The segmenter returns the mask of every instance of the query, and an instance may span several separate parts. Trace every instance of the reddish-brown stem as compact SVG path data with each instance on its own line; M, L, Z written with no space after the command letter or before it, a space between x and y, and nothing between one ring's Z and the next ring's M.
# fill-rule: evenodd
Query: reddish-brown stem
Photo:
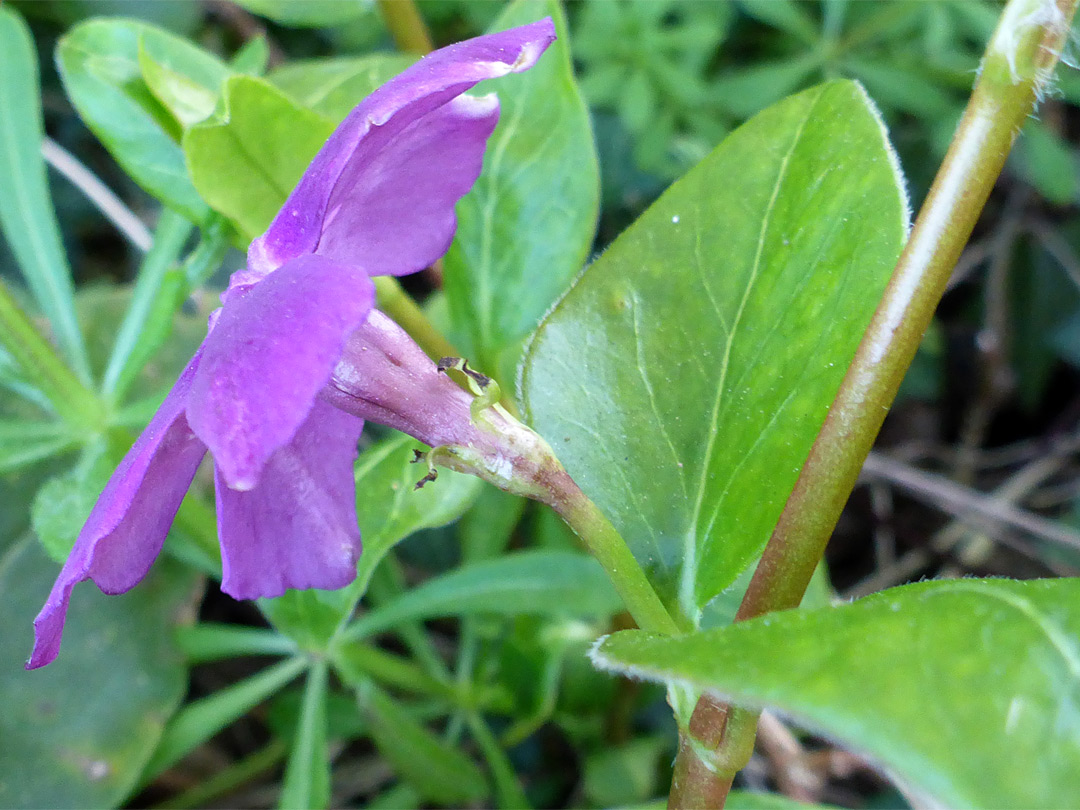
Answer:
M972 96L882 299L763 554L735 619L741 621L799 604L863 464L969 236L1020 129L1050 78L1079 0L1010 0L988 46ZM688 726L699 746L682 743L678 756L669 807L722 807L733 774L686 760L699 758L700 747L718 751L746 748L746 735L754 735L753 723L732 724L729 714L740 711L706 697L698 701Z

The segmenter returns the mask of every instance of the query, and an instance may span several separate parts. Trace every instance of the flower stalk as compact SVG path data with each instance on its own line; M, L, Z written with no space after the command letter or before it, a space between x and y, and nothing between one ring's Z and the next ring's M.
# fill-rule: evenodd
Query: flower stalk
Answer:
M740 622L773 611L797 607L919 344L954 268L1022 125L1044 94L1061 52L1078 0L1010 0L988 45L971 98L882 299L763 554L735 619ZM722 807L733 774L704 762L693 744L681 747L668 807ZM690 732L700 744L720 750L746 750L755 733L755 723L732 721L742 711L702 697L690 720Z
M403 52L424 55L432 51L434 47L430 34L416 5L412 0L378 0L378 7L386 25L397 47Z

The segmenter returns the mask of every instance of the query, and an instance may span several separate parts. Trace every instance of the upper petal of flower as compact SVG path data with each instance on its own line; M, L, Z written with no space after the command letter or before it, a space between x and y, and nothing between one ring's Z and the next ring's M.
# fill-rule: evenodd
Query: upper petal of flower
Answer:
M222 590L238 599L280 596L288 588L309 588L334 589L343 587L354 580L361 547L357 520L353 465L363 421L318 401L290 443L271 455L255 488L242 493L231 489L216 475L219 533L221 538L223 571Z
M368 177L363 170L380 151L397 149L397 136L413 124L483 80L529 69L555 37L554 26L550 18L524 26L468 40L433 52L368 96L349 114L320 151L265 234L252 243L247 257L250 272L264 274L303 254L315 252L323 235L332 200L340 201L353 194L350 187L336 188L348 168L349 185L372 183L386 187L394 185L393 175ZM447 187L457 189L464 175L436 154L428 154L427 169L433 177L448 172L462 175ZM405 273L422 258L416 254L405 261L391 261L385 266L364 265L372 273ZM393 224L380 217L372 217L356 237L359 243L371 241L380 229ZM425 231L431 212L423 209L400 227L413 235ZM408 162L390 155L380 158L380 166L401 168ZM463 138L459 148L483 146L473 135ZM417 148L414 140L407 139L401 143L411 150ZM359 200L369 192L361 187ZM407 192L402 184L394 192ZM361 165L349 169L353 160Z
M204 344L203 357L193 381L186 412L193 431L209 447L220 475L231 488L242 490L253 488L266 461L291 440L310 412L317 394L329 379L350 333L363 323L374 304L374 283L362 270L315 255L298 257L250 288L231 292L213 329Z
M206 447L190 430L184 414L184 406L201 356L197 352L151 421L114 472L82 530L43 608L35 620L35 645L26 669L41 667L51 662L57 655L71 592L76 583L91 577L104 593L113 594L126 592L142 579L159 553L174 517L206 451Z
M498 101L494 95L475 97L462 95L410 124L385 145L381 132L373 131L357 149L332 191L317 252L340 261L360 263L374 274L404 275L425 268L446 252L456 231L455 203L472 188L481 171L486 143L498 120Z

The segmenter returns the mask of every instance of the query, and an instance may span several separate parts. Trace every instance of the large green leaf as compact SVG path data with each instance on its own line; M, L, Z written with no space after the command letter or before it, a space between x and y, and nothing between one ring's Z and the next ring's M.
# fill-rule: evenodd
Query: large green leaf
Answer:
M608 637L594 652L594 660L604 666L650 678L677 679L728 697L740 705L777 707L798 721L865 752L918 791L947 807L1023 808L1073 806L1080 793L1080 719L1071 712L1080 699L1080 579L1043 581L969 580L928 582L900 587L839 607L779 613L724 628L670 640L631 630Z
M696 620L702 607L729 586L762 550L811 446L898 255L905 233L908 213L897 167L874 106L856 84L840 81L815 87L775 105L748 122L671 188L592 265L540 326L525 362L522 386L532 423L552 445L572 476L614 522L663 594Z
M81 117L133 179L154 196L196 222L204 221L209 212L189 178L182 151L174 139L176 122L151 92L144 79L139 61L140 41L150 53L171 52L184 53L201 62L210 57L190 43L153 26L127 19L93 19L73 27L60 41L56 53L58 66L67 92Z
M194 126L184 134L183 145L195 186L211 207L234 221L249 240L265 230L315 155L335 128L329 119L301 107L264 79L235 75L226 82L224 92L224 112L222 116Z
M398 434L379 442L362 453L356 467L357 512L363 544L356 582L341 591L292 591L276 599L259 601L260 607L276 627L312 650L322 648L365 591L371 574L377 564L394 545L414 532L443 525L457 519L466 511L480 492L483 483L474 477L441 470L437 480L416 491L415 484L425 471L412 464L413 449L422 446L410 437Z
M276 86L304 106L339 123L360 101L378 87L414 63L416 58L407 54L389 53L378 53L356 58L342 58L296 61L275 69L266 77Z
M149 578L127 596L104 596L89 582L74 589L59 658L44 669L27 672L21 667L33 643L32 621L49 592L58 569L31 538L12 547L0 561L0 624L4 629L0 664L0 807L112 807L122 803L136 783L169 718L182 699L187 686L186 671L170 630L178 624L194 617L193 600L198 595L196 575L166 560L159 560Z
M543 314L576 276L591 249L598 207L599 185L597 161L587 111L574 81L565 19L557 1L519 0L508 7L492 28L501 30L550 16L555 20L559 38L531 69L521 74L505 76L479 89L497 93L501 104L500 122L489 142L483 171L475 187L457 206L458 234L445 260L446 290L461 348L487 370L509 380L521 353L517 344L530 333Z
M82 336L76 321L72 280L47 186L45 164L40 151L44 136L39 88L37 58L29 30L20 16L8 7L0 10L0 50L4 55L4 69L0 76L0 189L0 225L32 293L68 360L85 381L89 379L89 368Z
M610 615L619 611L622 603L600 566L592 558L580 553L557 551L529 550L477 562L432 579L406 592L395 600L364 615L348 629L349 638L362 637L407 621L442 616L489 614L509 616L531 614L584 616L589 617Z

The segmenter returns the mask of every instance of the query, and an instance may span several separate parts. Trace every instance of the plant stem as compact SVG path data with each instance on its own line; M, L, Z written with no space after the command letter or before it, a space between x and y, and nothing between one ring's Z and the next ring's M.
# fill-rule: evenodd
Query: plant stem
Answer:
M430 321L422 310L395 278L388 276L379 276L375 278L378 307L409 333L431 358L437 361L444 357L457 357L461 354Z
M413 0L378 0L378 7L397 47L403 51L423 55L432 51L434 46L426 26Z
M552 486L554 497L548 502L578 536L592 556L598 560L610 578L632 617L641 629L668 635L678 635L683 631L670 615L621 535L599 509L573 482L564 472L558 484Z
M1019 131L1045 87L1058 56L1078 0L1010 0L986 51L978 81L949 149L891 279L766 548L737 616L737 621L798 605L823 551L959 257Z
M81 382L18 304L6 285L0 280L0 341L33 384L42 392L62 418L73 425L98 430L104 425L105 409L98 397Z
M1010 0L988 45L978 79L950 147L878 307L758 565L735 619L740 622L772 611L797 607L919 344L956 263L1022 125L1044 91L1060 53L1079 0ZM692 745L683 744L677 758L669 807L722 807L733 774L707 767ZM702 698L694 709L689 726L699 745L717 742L716 751L744 749L755 733L754 723L740 723L738 729L729 727L736 710Z

